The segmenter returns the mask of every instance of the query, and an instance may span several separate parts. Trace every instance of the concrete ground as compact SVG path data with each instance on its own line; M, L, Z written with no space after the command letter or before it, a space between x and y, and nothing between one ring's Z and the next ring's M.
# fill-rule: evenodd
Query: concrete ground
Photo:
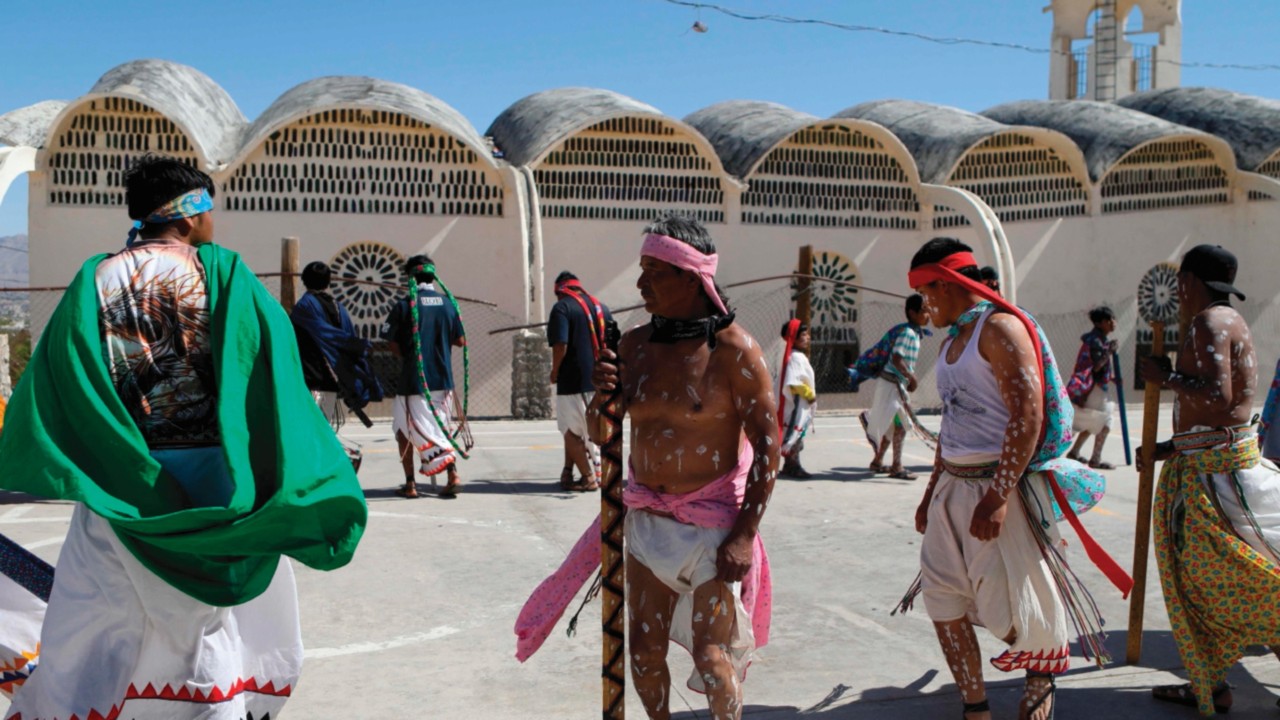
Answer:
M599 602L588 605L576 637L565 637L563 620L541 651L523 666L514 660L514 620L527 594L555 567L599 510L598 495L559 492L562 447L553 422L484 422L475 424L476 451L462 466L465 490L457 500L402 500L391 493L403 478L388 427L344 429L344 434L364 444L365 464L359 475L370 505L369 527L352 565L324 574L297 565L307 659L301 682L283 715L287 718L463 718L549 720L599 717ZM759 652L745 686L746 716L763 720L799 718L931 720L961 716L959 699L923 608L899 618L888 615L917 572L919 539L912 522L931 457L922 444L910 439L908 464L923 477L914 483L873 476L865 469L871 455L853 416L823 416L802 457L813 480L779 480L763 529L773 565L775 596L772 642ZM1078 656L1060 682L1058 718L1193 718L1194 710L1153 702L1150 687L1180 680L1180 663L1170 635L1154 560L1150 561L1141 665L1124 665L1129 606L1076 549L1073 566L1088 583L1112 630L1108 644L1118 662L1100 671ZM1130 466L1110 473L1107 497L1084 519L1090 530L1124 567L1132 564L1137 475ZM71 511L70 505L10 498L0 510L0 531L55 562ZM1232 718L1279 718L1280 663L1258 648L1230 676L1237 687ZM673 705L679 718L708 718L703 699L682 686L691 664L679 648L672 651ZM1021 678L986 668L995 718L1015 718ZM1105 459L1123 462L1120 438L1112 437ZM988 656L999 654L1000 645L979 631ZM645 716L633 694L628 704L632 718ZM1140 411L1129 411L1135 438L1139 435ZM1169 428L1167 407L1160 427ZM1071 530L1063 533L1078 548Z

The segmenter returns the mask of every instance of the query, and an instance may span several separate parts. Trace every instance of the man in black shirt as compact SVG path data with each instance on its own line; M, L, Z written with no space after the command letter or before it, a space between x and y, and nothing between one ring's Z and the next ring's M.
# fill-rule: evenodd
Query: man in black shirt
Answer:
M550 380L556 385L557 395L556 411L558 428L565 441L564 465L560 480L561 489L579 491L596 490L599 486L599 448L587 439L586 406L594 389L591 378L595 361L604 345L604 326L611 317L609 309L587 292L573 273L564 270L556 279L555 290L558 300L551 311L548 323L548 342L554 352ZM572 477L575 464L582 474L576 483Z
M457 455L445 429L452 421L454 380L452 370L452 347L464 347L466 342L458 312L450 298L436 289L435 267L426 255L409 258L406 268L413 290L393 306L380 334L401 357L402 364L393 411L393 425L405 473L405 484L396 493L407 498L418 498L413 469L413 449L419 454L422 474L431 477L447 470L448 483L438 494L445 498L455 497L460 484L456 467ZM411 296L416 303L416 311L410 300ZM414 327L414 313L418 323Z

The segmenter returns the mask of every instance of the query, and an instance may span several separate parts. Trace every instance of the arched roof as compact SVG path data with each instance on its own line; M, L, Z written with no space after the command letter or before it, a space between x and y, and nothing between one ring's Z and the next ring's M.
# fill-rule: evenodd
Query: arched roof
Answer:
M1118 100L1116 104L1214 135L1229 143L1234 151L1237 164L1241 169L1253 171L1280 150L1280 101L1247 95L1223 89L1194 87L1178 87L1137 93Z
M57 116L67 105L66 101L47 100L0 115L0 145L42 147L51 125Z
M734 100L708 106L685 117L684 122L696 129L712 144L727 172L740 178L745 178L756 164L775 146L797 131L818 121L817 117L793 109L780 104L762 101Z
M129 62L115 67L102 76L86 95L78 98L66 107L49 130L54 131L64 118L75 112L77 107L98 98L117 97L134 100L152 108L179 126L209 165L216 167L226 162L234 153L239 136L247 121L237 105L221 86L194 68L165 60L148 59Z
M684 122L666 115L654 107L613 91L593 88L570 87L543 91L525 97L510 106L495 119L486 132L513 166L534 164L568 137L583 129L614 118L630 116L651 117L689 130L697 142L705 147L715 165L721 165L719 158L705 138Z
M715 149L727 172L744 180L774 148L800 130L837 124L873 136L885 145L886 152L897 155L904 165L903 170L914 181L918 181L911 155L891 132L875 123L851 119L824 119L772 102L744 100L734 100L714 104L686 116L684 121L705 136Z
M490 151L471 123L453 107L424 91L405 85L373 78L353 76L332 76L309 80L288 90L270 105L245 131L236 156L238 163L275 131L302 118L327 110L353 108L400 113L442 130L468 146L488 164L495 165Z
M851 107L836 113L835 118L850 118L866 120L882 125L899 138L912 154L923 182L935 184L945 184L957 164L969 149L996 134L1015 129L985 117L956 108L914 101L891 99L868 102Z
M1061 101L1045 100L1029 100L1003 104L984 111L982 115L1002 123L1034 126L1058 131L1070 137L1082 150L1091 178L1096 181L1103 177L1113 165L1139 146L1158 140L1191 139L1202 141L1218 154L1225 167L1230 168L1230 148L1224 141L1205 133L1110 103L1082 100Z

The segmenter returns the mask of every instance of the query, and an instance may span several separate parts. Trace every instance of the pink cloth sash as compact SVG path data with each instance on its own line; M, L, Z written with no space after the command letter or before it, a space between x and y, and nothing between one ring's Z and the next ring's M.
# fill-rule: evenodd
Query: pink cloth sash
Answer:
M600 522L598 517L577 542L562 565L536 588L523 607L516 621L517 649L516 658L523 663L540 648L577 593L600 565ZM670 515L680 522L701 527L730 528L736 521L745 492L746 480L753 461L753 452L750 444L743 440L737 463L727 474L694 492L682 494L661 494L635 482L633 467L623 497L628 510L651 510ZM768 642L772 604L772 590L769 563L761 536L757 533L754 543L754 561L741 585L740 596L751 620L757 649Z

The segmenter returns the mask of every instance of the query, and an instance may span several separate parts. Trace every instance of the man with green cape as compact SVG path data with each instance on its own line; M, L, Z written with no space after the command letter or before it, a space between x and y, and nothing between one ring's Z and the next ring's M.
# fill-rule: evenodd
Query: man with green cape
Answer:
M129 717L135 720L274 719L297 684L303 658L294 575L286 554L316 569L334 569L349 562L364 528L367 510L351 466L305 386L289 318L236 254L213 244L213 182L207 175L175 159L148 156L134 163L124 175L129 216L136 221L126 249L112 255L87 260L55 311L11 400L0 449L4 488L77 502L56 571L42 633L40 664L15 696L8 719Z

